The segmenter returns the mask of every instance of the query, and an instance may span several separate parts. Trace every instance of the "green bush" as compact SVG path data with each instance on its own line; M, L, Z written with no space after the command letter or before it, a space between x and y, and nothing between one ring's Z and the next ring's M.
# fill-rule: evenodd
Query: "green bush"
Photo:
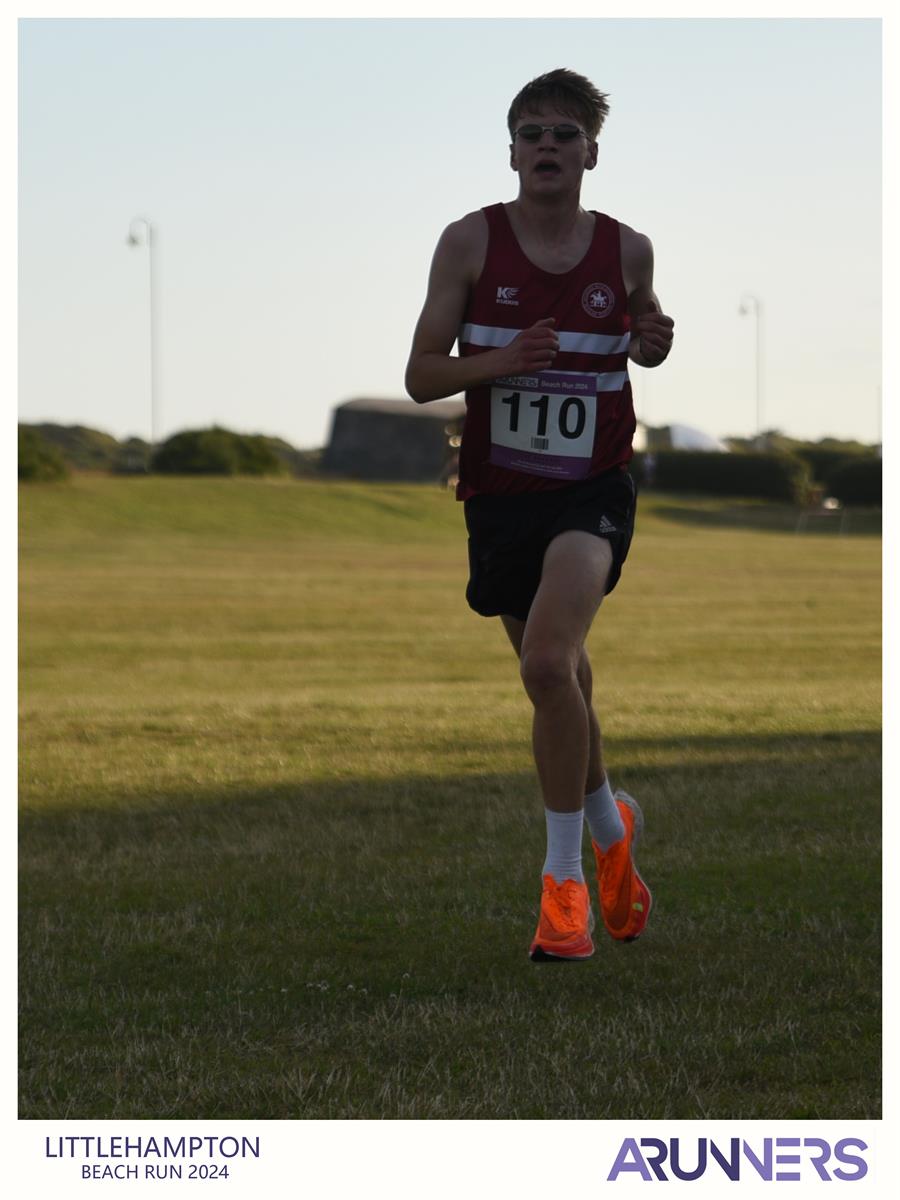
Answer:
M280 474L285 472L284 463L264 436L258 435L244 435L234 434L239 462L239 472L243 474L260 475Z
M233 475L238 474L262 475L283 473L283 463L262 437L238 434L216 427L208 430L183 431L169 438L152 457L152 470L164 473Z
M801 460L785 454L738 453L662 450L655 453L654 486L663 491L683 491L779 500L794 503L804 503L810 482L809 466Z
M18 479L24 481L49 481L68 478L69 470L62 456L57 449L48 443L37 430L28 426L18 425Z
M866 457L848 462L833 472L828 480L828 492L844 504L882 506L882 460L876 457L870 458Z
M205 474L236 474L238 470L238 457L233 437L220 430L183 431L169 438L152 456L151 465L153 470L164 473Z
M835 471L840 469L849 462L855 462L865 455L871 455L871 451L842 448L826 447L814 444L799 444L791 451L809 465L814 482L827 485Z
M110 470L119 451L119 443L112 435L81 425L66 426L54 423L44 423L32 427L41 435L46 442L57 450L68 466L76 470Z

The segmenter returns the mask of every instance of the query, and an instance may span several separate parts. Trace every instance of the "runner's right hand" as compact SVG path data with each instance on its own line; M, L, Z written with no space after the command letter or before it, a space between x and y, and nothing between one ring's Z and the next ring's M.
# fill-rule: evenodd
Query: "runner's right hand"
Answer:
M552 327L555 323L555 318L545 318L519 333L503 351L508 356L503 373L512 375L532 372L551 367L559 350L559 342L558 335Z

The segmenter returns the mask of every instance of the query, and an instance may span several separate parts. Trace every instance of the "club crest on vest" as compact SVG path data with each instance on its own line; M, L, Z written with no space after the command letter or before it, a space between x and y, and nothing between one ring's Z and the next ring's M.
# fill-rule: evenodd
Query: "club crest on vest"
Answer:
M590 316L596 318L602 318L607 316L613 311L615 304L614 294L608 286L602 283L592 283L583 292L581 302L585 312Z

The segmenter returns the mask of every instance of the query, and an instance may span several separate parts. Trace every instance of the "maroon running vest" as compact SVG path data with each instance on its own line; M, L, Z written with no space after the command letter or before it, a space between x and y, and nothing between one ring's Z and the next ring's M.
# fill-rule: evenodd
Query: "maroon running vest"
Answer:
M470 295L458 339L460 355L464 357L507 345L519 332L544 318L554 317L560 348L552 369L525 376L503 377L465 392L467 410L461 446L457 498L463 500L478 493L512 493L559 488L627 463L631 458L635 419L627 370L629 335L627 297L622 275L618 221L596 212L594 234L586 255L574 269L558 275L535 266L522 252L502 203L483 208L490 229L485 266Z

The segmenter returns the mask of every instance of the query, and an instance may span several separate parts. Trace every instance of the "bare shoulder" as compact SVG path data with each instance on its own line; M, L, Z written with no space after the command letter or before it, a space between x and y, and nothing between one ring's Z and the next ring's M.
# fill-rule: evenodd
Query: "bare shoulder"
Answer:
M470 282L476 281L483 267L488 245L488 227L486 219L481 209L468 214L447 226L440 237L434 259L453 264L456 269L461 270Z
M646 292L652 295L654 263L653 247L649 237L620 222L620 248L623 279L629 296Z
M638 232L626 224L619 222L620 246L623 266L638 270L649 265L652 271L653 257L653 247L650 238L646 235Z
M488 234L488 225L483 210L477 210L467 214L458 220L447 226L442 237L448 239L458 248L468 246L478 247L487 244Z

